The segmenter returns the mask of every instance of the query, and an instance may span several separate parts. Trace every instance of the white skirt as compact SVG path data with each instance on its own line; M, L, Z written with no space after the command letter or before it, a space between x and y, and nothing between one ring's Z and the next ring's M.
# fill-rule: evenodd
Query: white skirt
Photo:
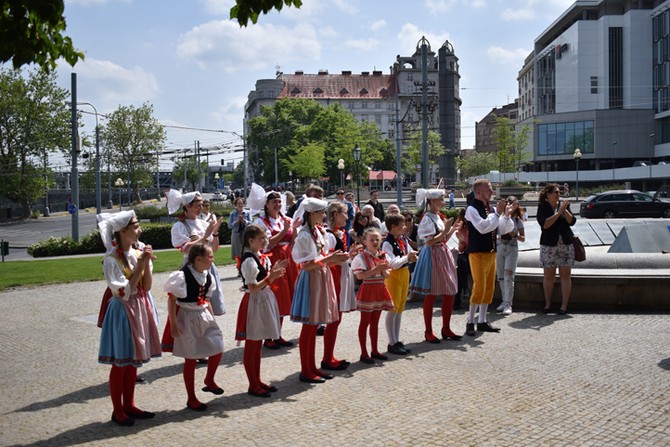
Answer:
M180 308L177 314L177 326L181 333L180 337L174 337L174 345L173 354L176 356L189 359L197 359L204 358L218 354L222 352L224 348L222 332L211 314L205 307L197 305L197 303L182 303L177 300L177 304Z

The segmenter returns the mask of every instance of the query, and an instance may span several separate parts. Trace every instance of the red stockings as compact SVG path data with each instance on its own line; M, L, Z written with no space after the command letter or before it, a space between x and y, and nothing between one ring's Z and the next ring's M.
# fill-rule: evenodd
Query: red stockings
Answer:
M136 382L137 370L135 366L130 365L122 367L112 365L109 378L110 395L113 406L113 412L115 417L118 421L122 421L128 418L128 416L143 412L134 405L134 394Z
M378 327L381 314L381 311L372 311L370 312L360 312L361 318L358 330L358 335L361 352L361 357L365 358L369 357L366 345L366 340L368 328L369 327L371 346L371 354L378 354Z
M303 324L299 339L299 349L301 361L301 375L306 378L315 379L319 377L319 371L316 366L315 353L316 355L316 332L318 328L318 325L308 324Z
M324 352L322 362L330 365L334 366L339 364L339 360L334 357L334 347L336 342L339 326L342 316L342 312L339 312L339 317L338 321L331 323L326 325L324 333Z

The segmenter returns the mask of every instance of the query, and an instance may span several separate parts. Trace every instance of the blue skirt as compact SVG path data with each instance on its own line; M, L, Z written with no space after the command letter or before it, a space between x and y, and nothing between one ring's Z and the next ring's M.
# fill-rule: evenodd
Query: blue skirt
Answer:
M328 266L321 266L320 268L308 271L306 270L301 270L295 285L295 290L290 311L290 315L291 321L307 324L328 324L339 320L339 311L335 287L330 269Z
M414 269L410 283L410 293L414 293L420 295L429 295L431 290L432 278L431 280L433 266L432 265L432 260L431 247L425 246L420 251L418 259Z

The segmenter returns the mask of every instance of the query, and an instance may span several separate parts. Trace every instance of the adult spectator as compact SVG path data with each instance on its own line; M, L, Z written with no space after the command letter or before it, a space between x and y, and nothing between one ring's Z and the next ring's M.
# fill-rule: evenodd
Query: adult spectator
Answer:
M377 227L377 228L381 228L381 222L374 214L374 209L371 205L367 204L362 207L361 212L363 214L367 216L370 224L371 224Z
M345 200L349 202L353 205L354 211L355 214L357 212L360 211L360 210L355 201L355 197L353 192L346 192L345 195ZM353 226L353 222L352 220L352 224Z
M346 200L345 195L345 190L339 189L336 193L336 200L341 203L345 204L347 207L347 221L345 225L345 229L347 233L351 229L355 215L354 204Z
M449 195L449 209L453 209L455 206L455 190L453 189L451 189L451 191Z
M245 229L247 224L251 223L251 218L249 212L244 210L244 205L245 203L244 198L240 197L235 199L234 204L235 208L229 216L228 228L231 229L231 256L233 260L242 256L242 241L244 229Z
M479 312L477 330L484 332L499 332L500 328L491 326L487 321L487 315L488 305L492 302L495 285L496 265L496 232L509 233L513 228L513 223L509 217L511 213L518 205L508 204L506 200L500 200L494 209L489 202L493 196L493 190L488 179L479 179L473 184L474 199L466 211L465 218L468 223L468 247L470 267L473 279L473 288L470 299L470 305L466 328L466 335L475 336L474 316L479 306Z
M459 229L456 234L458 241L457 273L458 281L458 288L454 302L454 309L460 309L462 305L462 298L467 298L470 294L469 284L470 276L470 267L467 250L468 246L468 230L467 223L465 219L466 208L460 208L456 222L462 221L461 227Z
M525 241L525 235L524 222L522 210L518 205L518 199L514 196L508 196L506 201L510 204L516 203L517 207L513 212L510 217L515 226L510 232L505 234L499 233L497 241L497 252L496 263L497 277L501 288L502 296L502 302L497 311L502 312L504 316L512 314L512 305L514 294L514 284L517 265L519 248L517 243Z
M401 211L401 213L405 220L406 236L410 245L414 251L418 249L418 245L417 241L418 237L418 226L415 222L414 218L414 214L409 210L406 209ZM410 271L413 270L413 264L410 264Z
M556 272L558 267L561 284L562 300L559 314L566 315L569 298L571 293L571 269L574 264L573 232L570 227L575 224L576 220L570 209L568 200L560 200L560 190L558 185L554 183L548 183L540 193L536 219L541 226L540 247L540 265L544 270L543 282L545 299L544 313L550 312Z
M370 200L365 204L372 206L374 210L374 216L379 219L380 225L384 220L385 214L383 205L379 201L379 191L373 188L370 193Z

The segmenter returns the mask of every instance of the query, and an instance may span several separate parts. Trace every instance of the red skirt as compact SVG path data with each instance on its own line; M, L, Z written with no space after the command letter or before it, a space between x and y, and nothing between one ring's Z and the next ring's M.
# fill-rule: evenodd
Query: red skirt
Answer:
M286 259L288 262L285 275L275 280L276 285L273 289L276 297L280 316L290 315L291 306L295 289L295 284L299 274L299 270L298 266L294 261L292 257L292 246L287 244L285 245L276 245L271 251L271 260L273 265L282 260Z

